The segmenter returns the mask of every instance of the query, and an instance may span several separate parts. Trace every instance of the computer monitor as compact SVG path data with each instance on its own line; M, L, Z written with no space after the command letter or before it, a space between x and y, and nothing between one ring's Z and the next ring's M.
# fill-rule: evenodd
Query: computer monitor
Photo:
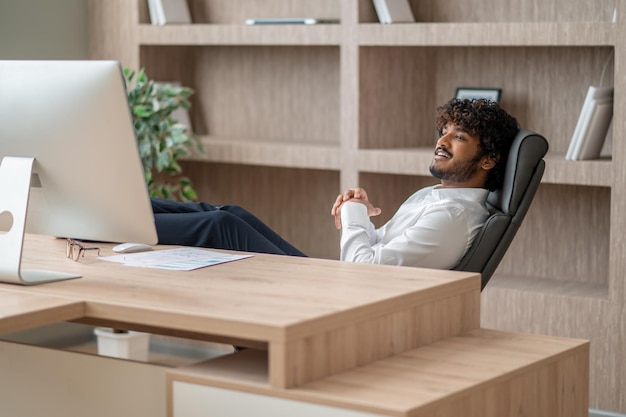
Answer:
M157 236L149 196L144 178L121 67L117 61L0 61L0 217L0 281L22 284L30 284L80 277L75 274L53 271L25 270L20 268L24 233L44 234L59 237L110 242L133 242L156 244Z

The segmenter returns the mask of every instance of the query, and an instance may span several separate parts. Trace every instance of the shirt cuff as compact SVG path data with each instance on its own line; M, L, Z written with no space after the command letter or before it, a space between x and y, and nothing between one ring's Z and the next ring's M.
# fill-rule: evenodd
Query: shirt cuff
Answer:
M359 226L363 227L367 229L370 221L367 211L367 207L363 204L356 202L345 202L341 207L341 216L342 228L353 226Z

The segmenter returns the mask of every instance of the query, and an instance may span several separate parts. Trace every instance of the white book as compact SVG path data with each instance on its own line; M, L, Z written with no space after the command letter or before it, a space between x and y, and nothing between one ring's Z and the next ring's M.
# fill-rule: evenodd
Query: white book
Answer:
M380 23L387 24L405 22L416 22L408 0L372 0L379 19Z
M156 0L147 0L150 17L151 23L153 25L161 25L162 23L160 22L159 15L157 8Z
M576 149L579 145L581 141L581 136L584 126L588 124L591 114L591 110L593 99L596 89L597 88L591 85L588 89L581 111L566 154L566 160L572 160Z
M575 157L576 160L582 160L595 159L599 158L601 153L612 118L613 112L613 99L602 101L596 101L592 113L587 129L583 138L579 153Z
M604 140L604 138L597 139L597 134L602 130L594 126L593 131L595 135L593 139L589 139L590 128L598 103L604 103L611 100L611 108L612 110L613 91L613 87L600 87L590 86L581 110L581 112L566 155L566 160L578 160L580 156L583 145L590 140ZM595 116L594 125L601 121L606 119ZM609 129L607 124L606 129Z
M154 2L155 14L156 19L159 25L172 24L188 24L192 23L189 8L186 0L150 0Z

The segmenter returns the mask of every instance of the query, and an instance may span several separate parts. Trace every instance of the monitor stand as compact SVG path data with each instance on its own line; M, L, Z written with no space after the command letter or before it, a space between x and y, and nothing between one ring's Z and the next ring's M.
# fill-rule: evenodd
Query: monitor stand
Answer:
M25 230L28 204L30 192L31 177L34 158L18 157L8 157L3 157L0 167L0 188L7 199L0 202L0 216L7 218L11 223L6 232L0 230L0 252L2 256L0 263L0 282L27 285L77 278L81 276L77 274L43 270L20 269Z

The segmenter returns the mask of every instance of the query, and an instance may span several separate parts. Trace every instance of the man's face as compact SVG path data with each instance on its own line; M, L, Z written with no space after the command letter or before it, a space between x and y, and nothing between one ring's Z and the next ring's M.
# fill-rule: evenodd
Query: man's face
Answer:
M433 176L439 179L444 187L484 187L488 172L496 163L487 156L480 156L480 141L478 136L473 136L462 130L459 126L448 124L444 128L440 137L437 142L434 157L429 170Z

